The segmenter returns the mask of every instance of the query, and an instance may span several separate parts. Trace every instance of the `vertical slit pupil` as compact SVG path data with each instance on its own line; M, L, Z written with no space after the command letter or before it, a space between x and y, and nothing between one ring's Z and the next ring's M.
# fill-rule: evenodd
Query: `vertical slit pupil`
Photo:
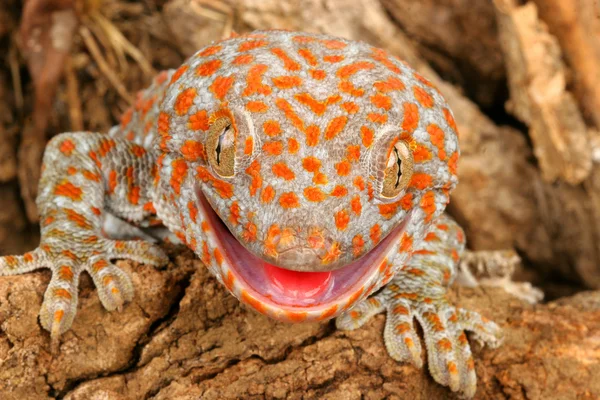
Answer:
M221 162L220 158L222 149L222 141L224 140L224 136L228 133L229 129L229 126L228 126L224 128L223 132L219 137L215 151L216 153L216 160L219 165Z
M397 179L395 185L395 187L398 187L402 174L402 161L398 152L398 148L394 148L394 152L395 154L398 167Z

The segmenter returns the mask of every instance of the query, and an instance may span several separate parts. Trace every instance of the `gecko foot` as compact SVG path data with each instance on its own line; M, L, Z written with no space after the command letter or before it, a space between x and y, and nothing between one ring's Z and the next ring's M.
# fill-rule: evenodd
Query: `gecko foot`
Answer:
M53 273L44 297L40 313L40 324L51 333L52 348L56 347L58 337L70 328L76 313L78 296L78 285L81 272L86 271L90 274L97 289L102 304L109 311L121 309L124 303L133 299L133 285L128 275L109 260L123 258L155 266L165 265L168 259L164 251L154 244L142 241L120 241L93 237L93 241L88 238L53 239L48 243L42 242L38 248L21 256L10 256L0 257L0 276L22 274L40 268L49 268Z
M384 340L389 355L397 361L410 362L421 369L423 363L421 355L422 351L420 340L413 321L416 317L423 330L429 369L435 381L468 398L472 398L476 390L476 377L471 349L464 331L472 331L476 341L495 347L501 343L501 330L495 323L484 318L477 313L453 307L444 299L434 300L414 300L417 296L410 294L399 293L393 289L396 285L390 285L377 294L359 304L336 319L336 326L341 330L351 330L360 327L374 315L384 311L388 312L384 332Z

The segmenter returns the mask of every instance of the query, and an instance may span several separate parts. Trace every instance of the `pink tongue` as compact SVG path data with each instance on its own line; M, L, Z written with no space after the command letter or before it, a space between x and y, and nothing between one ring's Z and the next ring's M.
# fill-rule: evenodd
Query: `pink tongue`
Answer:
M291 297L302 298L309 298L321 293L327 289L329 285L332 272L306 272L294 271L281 268L268 263L264 263L265 272L273 284L285 294Z

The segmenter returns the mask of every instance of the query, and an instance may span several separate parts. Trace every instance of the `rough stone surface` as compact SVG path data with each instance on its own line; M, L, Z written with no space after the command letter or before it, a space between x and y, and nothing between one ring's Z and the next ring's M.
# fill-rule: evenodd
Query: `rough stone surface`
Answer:
M0 279L0 391L2 399L169 399L302 398L348 399L413 398L417 399L456 398L447 389L435 384L426 371L393 361L387 354L381 338L385 316L379 315L361 329L348 332L336 331L331 322L293 325L276 322L245 308L222 287L190 252L173 250L171 265L161 270L124 261L119 263L133 276L136 294L133 302L126 305L121 313L108 313L102 308L89 280L82 283L78 314L72 329L62 337L58 355L50 352L49 334L40 327L37 316L49 274L45 272ZM458 289L452 291L453 301L462 306L477 311L499 323L505 331L505 343L497 350L482 348L472 341L479 380L476 399L513 398L532 398L591 399L600 397L600 383L591 378L600 374L600 292L589 292L544 305L530 306L496 288Z

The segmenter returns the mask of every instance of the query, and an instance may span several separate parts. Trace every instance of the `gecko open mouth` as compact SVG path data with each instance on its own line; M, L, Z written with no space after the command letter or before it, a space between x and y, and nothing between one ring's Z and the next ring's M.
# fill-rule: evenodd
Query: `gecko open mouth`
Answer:
M338 269L322 272L309 272L289 270L269 263L254 254L244 247L228 229L199 188L196 191L200 210L212 229L210 231L235 277L254 298L273 306L305 311L343 303L350 298L375 283L388 266L385 261L387 257L396 254L399 239L411 215L406 216L401 224L365 255Z

